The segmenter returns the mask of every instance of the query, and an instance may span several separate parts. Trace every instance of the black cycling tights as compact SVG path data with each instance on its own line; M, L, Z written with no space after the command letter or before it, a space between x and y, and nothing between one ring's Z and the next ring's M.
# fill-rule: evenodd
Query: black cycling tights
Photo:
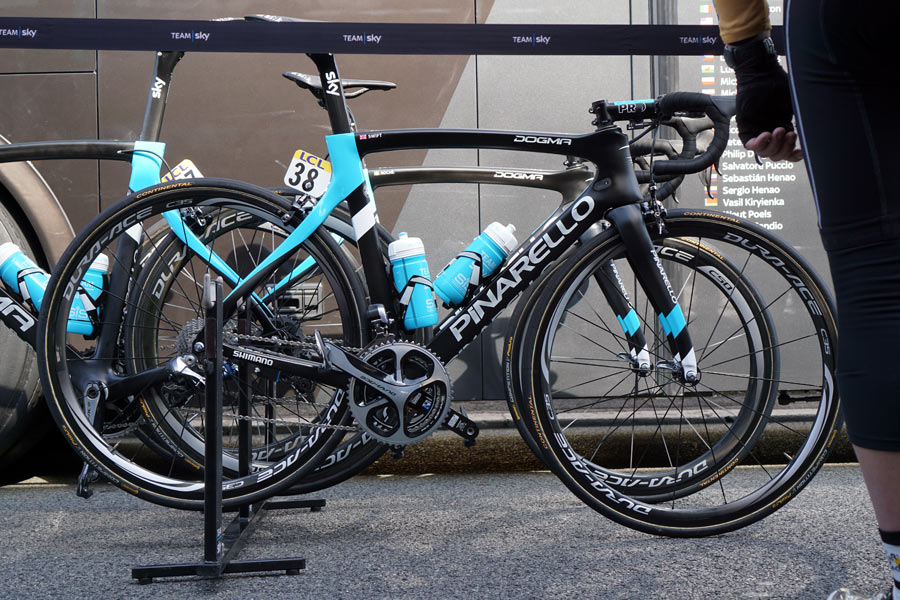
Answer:
M819 213L819 223L835 287L838 313L838 386L843 402L849 437L858 446L878 450L900 451L900 196L894 186L900 166L900 129L896 94L889 91L897 79L897 16L897 2L866 0L789 0L786 12L789 66L802 143Z

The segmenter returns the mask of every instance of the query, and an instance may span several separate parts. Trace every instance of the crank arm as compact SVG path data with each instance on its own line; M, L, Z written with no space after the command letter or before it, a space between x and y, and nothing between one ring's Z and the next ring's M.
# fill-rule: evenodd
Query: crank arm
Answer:
M388 399L401 411L412 393L430 383L428 380L419 381L411 385L400 384L390 375L376 368L354 355L346 352L338 346L325 341L323 345L324 353L324 361L330 368L339 370L366 385L376 390L384 397Z
M323 362L294 357L278 353L262 351L258 349L248 349L225 342L223 346L223 354L224 358L247 367L253 367L270 372L274 375L278 373L303 377L318 382L342 388L348 384L350 379L346 374L336 369L326 367Z
M462 437L466 446L471 446L475 444L479 431L478 425L473 421L467 417L464 410L458 411L451 408L448 414L448 419L445 426L451 431Z

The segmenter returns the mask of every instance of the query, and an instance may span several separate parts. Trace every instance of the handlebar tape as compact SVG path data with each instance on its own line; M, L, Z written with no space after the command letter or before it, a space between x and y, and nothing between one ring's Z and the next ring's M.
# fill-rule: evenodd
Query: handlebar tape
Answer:
M694 158L662 161L654 165L654 171L661 175L699 172L716 162L727 146L731 116L734 111L734 97L721 98L704 94L688 92L676 92L663 96L658 102L659 114L664 118L673 116L677 113L686 113L690 116L706 115L712 120L714 128L714 136L709 146L703 154Z

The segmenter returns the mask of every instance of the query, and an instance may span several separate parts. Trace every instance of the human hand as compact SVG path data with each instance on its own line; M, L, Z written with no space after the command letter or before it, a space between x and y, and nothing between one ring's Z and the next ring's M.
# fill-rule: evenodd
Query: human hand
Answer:
M745 147L754 152L761 158L768 158L773 161L787 160L791 162L797 162L803 158L802 151L797 145L797 134L793 131L788 131L783 127L777 127L771 132L764 132L746 141Z

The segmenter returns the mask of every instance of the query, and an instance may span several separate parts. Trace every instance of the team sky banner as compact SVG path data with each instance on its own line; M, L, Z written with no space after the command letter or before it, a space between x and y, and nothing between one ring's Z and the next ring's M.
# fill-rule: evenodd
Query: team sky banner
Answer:
M0 17L0 48L37 49L154 51L294 53L379 54L604 55L705 55L721 53L722 45L716 25L547 25L273 22L118 19L20 18ZM779 51L783 53L783 32L781 27L774 27L773 38Z

